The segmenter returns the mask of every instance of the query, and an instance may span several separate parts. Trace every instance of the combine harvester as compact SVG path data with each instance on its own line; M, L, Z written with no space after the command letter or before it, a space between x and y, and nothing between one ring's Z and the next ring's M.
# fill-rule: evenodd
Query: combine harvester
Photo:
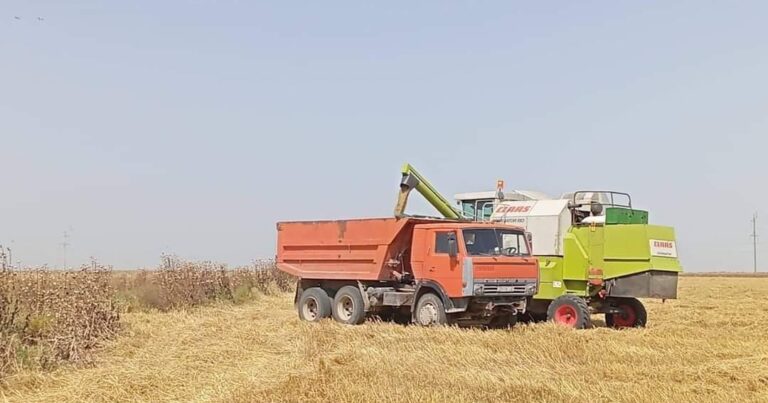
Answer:
M566 194L558 199L551 199L540 193L525 191L503 192L503 182L499 180L496 191L460 194L455 196L464 217L471 220L509 223L525 228L532 236L533 254L539 258L541 285L528 311L528 318L536 321L550 320L576 328L591 327L590 313L604 313L607 326L618 328L646 326L647 313L639 298L675 299L677 295L678 274L682 271L677 252L674 228L648 224L648 211L633 209L629 194L610 191L582 191Z
M533 295L538 291L539 263L529 254L530 244L523 229L506 224L491 222L473 222L461 219L459 212L415 171L407 167L398 197L395 217L328 221L283 222L277 223L277 249L276 264L279 269L298 277L295 303L300 319L316 321L332 316L336 321L347 324L360 324L369 315L400 317L424 326L452 323L493 327L507 327L513 325L524 312ZM446 219L408 217L404 213L409 193L415 187Z

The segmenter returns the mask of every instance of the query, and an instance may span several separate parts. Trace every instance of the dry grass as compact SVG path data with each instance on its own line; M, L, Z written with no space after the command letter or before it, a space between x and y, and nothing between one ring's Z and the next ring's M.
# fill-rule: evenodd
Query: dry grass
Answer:
M768 278L768 273L764 272L756 272L758 273L750 272L687 272L682 274L682 276L691 277L730 277L753 278Z
M256 301L240 305L224 304L167 313L138 312L125 315L126 333L99 355L97 365L89 368L59 368L53 372L27 371L13 376L1 391L8 401L38 402L123 401L417 401L768 401L768 284L768 279L712 278L685 278L681 279L679 301L647 301L650 318L648 328L619 331L600 328L577 332L547 324L520 326L508 331L487 331L450 328L428 329L379 322L349 328L329 321L316 325L298 321L289 294L256 297Z

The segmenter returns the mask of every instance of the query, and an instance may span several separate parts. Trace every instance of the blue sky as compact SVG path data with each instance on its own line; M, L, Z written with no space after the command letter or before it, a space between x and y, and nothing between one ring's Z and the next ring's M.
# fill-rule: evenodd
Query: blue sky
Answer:
M768 2L460 2L26 1L11 0L0 7L0 238L26 264L58 263L63 231L70 230L69 263L85 262L90 255L118 267L155 266L162 252L239 264L274 255L275 221L284 220L386 216L392 213L402 162L412 162L445 194L493 188L497 178L505 178L508 188L537 189L554 195L581 188L610 188L632 192L636 206L650 210L652 222L676 226L683 263L688 270L751 270L750 215L760 210L768 221L767 149L768 119ZM432 212L414 197L413 212Z

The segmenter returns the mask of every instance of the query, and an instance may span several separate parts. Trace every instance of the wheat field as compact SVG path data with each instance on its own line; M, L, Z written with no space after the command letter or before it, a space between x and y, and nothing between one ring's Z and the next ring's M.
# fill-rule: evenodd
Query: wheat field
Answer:
M575 331L548 324L520 325L510 330L484 330L449 328L426 328L374 322L351 328L328 321L316 325L299 321L293 309L291 293L260 297L243 305L222 304L171 312L139 312L125 314L123 333L96 354L95 362L87 367L62 366L50 372L27 370L10 376L0 390L2 400L18 402L185 401L238 402L267 401L672 401L768 401L768 278L728 278L681 277L679 299L671 301L646 301L650 320L647 328L617 331L601 327L602 320L595 316L595 329Z

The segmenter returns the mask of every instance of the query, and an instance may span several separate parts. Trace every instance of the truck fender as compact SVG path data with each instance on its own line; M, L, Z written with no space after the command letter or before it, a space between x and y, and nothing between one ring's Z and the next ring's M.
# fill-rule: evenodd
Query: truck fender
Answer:
M303 291L302 285L302 281L301 279L297 279L295 291L294 302L294 308L298 308L298 306L299 300Z
M414 294L412 316L415 315L416 310L415 307L421 295L427 292L433 292L439 296L444 304L445 310L448 313L456 312L453 301L449 298L441 285L435 281L429 280L425 280L418 282Z
M362 281L357 281L357 286L361 294L364 304L364 308L365 312L369 312L371 307L370 298L365 285Z

